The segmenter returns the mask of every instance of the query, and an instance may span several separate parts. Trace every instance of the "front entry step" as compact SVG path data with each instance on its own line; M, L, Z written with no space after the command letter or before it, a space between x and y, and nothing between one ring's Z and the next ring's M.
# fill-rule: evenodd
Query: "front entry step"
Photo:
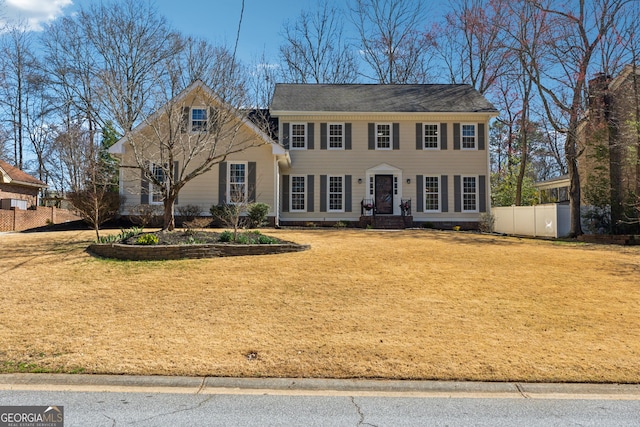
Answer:
M412 226L413 220L413 216L385 215L379 215L375 216L362 216L360 219L360 223L363 228L370 226L376 229L404 229Z

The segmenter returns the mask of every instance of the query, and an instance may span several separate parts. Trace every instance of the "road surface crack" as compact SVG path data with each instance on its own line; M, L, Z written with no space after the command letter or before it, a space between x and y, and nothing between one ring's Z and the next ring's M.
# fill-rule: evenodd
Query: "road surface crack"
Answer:
M356 425L361 426L377 427L378 426L372 424L366 423L364 422L365 416L360 407L355 401L355 399L352 395L350 398L352 403L354 406L360 418L358 424Z

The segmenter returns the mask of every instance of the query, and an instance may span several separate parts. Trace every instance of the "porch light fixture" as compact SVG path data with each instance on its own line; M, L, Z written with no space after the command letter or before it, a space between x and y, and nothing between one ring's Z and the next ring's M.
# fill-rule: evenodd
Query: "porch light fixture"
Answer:
M411 183L411 179L409 178L407 178L406 181L407 184L410 184Z
M362 178L358 178L357 182L359 183L357 184L361 184L362 182Z

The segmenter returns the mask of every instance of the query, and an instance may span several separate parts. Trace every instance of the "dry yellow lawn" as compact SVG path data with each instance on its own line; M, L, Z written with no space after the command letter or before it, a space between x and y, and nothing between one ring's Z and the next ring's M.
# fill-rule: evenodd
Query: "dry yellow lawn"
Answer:
M83 251L93 237L90 231L0 235L0 371L34 371L221 376L448 379L530 381L640 382L640 249L542 241L429 230L390 231L332 230L268 230L264 233L313 246L310 251L280 255L158 262L120 262L93 258Z

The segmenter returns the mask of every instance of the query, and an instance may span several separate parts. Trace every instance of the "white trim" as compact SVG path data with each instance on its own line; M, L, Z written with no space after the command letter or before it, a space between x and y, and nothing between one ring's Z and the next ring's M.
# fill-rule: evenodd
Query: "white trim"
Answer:
M385 122L383 123L375 123L374 126L375 138L375 142L374 149L382 151L389 151L393 150L394 141L393 140L393 124L389 122ZM380 147L378 137L382 135L379 135L378 126L389 126L389 147Z
M306 150L308 147L308 127L306 122L291 122L289 125L289 150ZM302 125L304 128L304 147L295 147L293 140L294 136L293 132L294 126Z
M345 175L327 175L327 189L326 187L327 193L327 212L331 213L334 212L341 212L339 213L345 212ZM341 209L331 209L331 178L341 178L341 186L340 190L341 198Z
M295 174L293 175L289 175L289 212L298 213L303 212L307 212L308 208L307 203L307 196L308 188L307 181L308 176L301 174ZM293 209L293 177L299 178L303 178L303 184L304 188L303 195L303 201L304 209Z
M327 150L335 150L333 151L341 150L345 150L345 129L346 127L344 122L329 122L325 125L327 125L327 140L326 142ZM331 147L331 126L341 126L341 147Z
M209 115L209 108L206 106L197 105L199 106L189 106L189 120L187 124L189 133L198 134L208 133L209 123L210 118ZM193 125L194 120L193 115L194 110L201 110L205 112L205 119L200 121L204 121L204 129L194 130Z
M479 175L461 175L460 180L460 198L461 196L460 204L460 208L462 213L479 213L479 206L480 202L479 197ZM465 210L464 203L464 194L465 196L464 187L464 182L465 178L473 178L475 181L475 201L476 209L472 210Z
M435 122L423 122L422 125L422 132L421 136L422 144L422 149L427 151L440 150L441 144L441 133L440 124ZM436 126L436 147L426 147L425 134L425 130L426 126Z
M422 208L424 213L441 213L442 209L442 179L440 175L424 175L423 178L423 184L422 182L424 192L423 197L423 204ZM438 186L437 194L438 198L438 209L435 210L431 209L427 209L427 191L426 193L427 187L426 182L427 178L436 178Z
M247 161L227 161L226 182L226 204L238 204L243 202L235 203L231 200L231 166L240 164L244 165L244 183L243 196L242 194L243 201L247 201L248 197L248 178L249 174Z
M478 151L478 143L479 139L478 130L478 125L475 123L460 123L460 149L468 151ZM464 147L464 126L472 126L474 130L474 147Z

